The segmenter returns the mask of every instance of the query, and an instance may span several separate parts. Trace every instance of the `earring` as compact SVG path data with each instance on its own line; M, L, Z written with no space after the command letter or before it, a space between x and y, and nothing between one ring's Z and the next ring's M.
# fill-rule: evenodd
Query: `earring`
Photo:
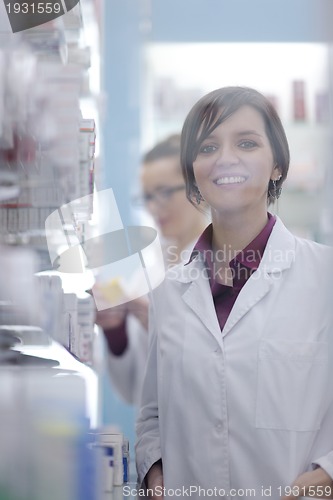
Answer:
M281 194L282 190L282 187L278 187L277 184L277 180L278 182L281 178L282 176L281 174L278 178L270 181L274 185L268 191L269 196L274 200L279 198Z
M195 200L198 206L200 204L203 199L203 198L198 187L196 186L195 185L196 190L195 195Z

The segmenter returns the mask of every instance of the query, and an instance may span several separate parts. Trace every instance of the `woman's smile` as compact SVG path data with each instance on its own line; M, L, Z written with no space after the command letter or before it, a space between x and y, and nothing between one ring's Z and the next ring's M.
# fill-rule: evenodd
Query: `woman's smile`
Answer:
M222 176L213 181L216 185L220 186L223 185L232 185L244 183L246 180L247 179L243 176L240 176L235 175L231 176Z

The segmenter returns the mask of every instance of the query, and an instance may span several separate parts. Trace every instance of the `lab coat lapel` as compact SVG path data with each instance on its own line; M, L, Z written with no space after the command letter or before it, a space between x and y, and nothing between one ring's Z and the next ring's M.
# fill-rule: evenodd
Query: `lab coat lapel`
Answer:
M295 255L295 237L286 229L281 220L277 218L258 269L249 279L239 294L225 325L222 333L222 337L228 334L241 318L269 293L272 288L275 279L282 279L282 273L291 266Z
M250 309L251 309L271 290L272 284L272 278L266 273L261 273L258 279L254 279L254 275L249 279L240 292L226 322L222 332L222 337L226 336L230 331ZM258 273L259 269L255 272Z
M221 333L210 289L209 280L206 274L205 267L199 256L197 256L193 261L185 266L180 280L184 285L184 291L182 298L186 304L190 307L194 314L200 319L204 326L215 338L221 345Z

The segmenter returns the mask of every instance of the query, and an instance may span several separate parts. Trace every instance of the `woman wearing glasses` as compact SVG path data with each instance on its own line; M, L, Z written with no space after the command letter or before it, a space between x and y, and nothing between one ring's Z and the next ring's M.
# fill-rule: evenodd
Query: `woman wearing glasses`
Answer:
M142 195L134 199L135 204L144 206L153 218L162 238L166 267L172 266L189 257L193 246L197 238L207 224L207 217L200 212L187 200L184 180L180 165L180 135L173 135L158 144L144 156L141 171L141 185ZM108 363L112 384L123 399L130 404L138 405L140 398L143 377L147 355L148 333L148 299L140 298L108 310L96 312L96 321L104 330L109 349Z
M181 161L189 200L198 205L204 199L211 208L212 222L201 235L187 264L171 268L162 284L154 290L149 355L137 431L138 436L136 448L139 479L149 488L153 498L189 497L240 498L247 497L276 499L290 497L333 498L333 410L332 371L333 337L331 295L332 249L292 235L279 218L268 213L268 205L278 197L289 168L289 148L281 122L270 102L256 90L239 87L227 87L212 92L201 99L190 111L182 131Z
M166 264L175 264L186 259L190 247L207 224L207 218L201 213L187 200L185 184L180 165L180 135L173 135L157 145L145 155L141 172L142 197L141 201L153 218L165 243L165 254Z

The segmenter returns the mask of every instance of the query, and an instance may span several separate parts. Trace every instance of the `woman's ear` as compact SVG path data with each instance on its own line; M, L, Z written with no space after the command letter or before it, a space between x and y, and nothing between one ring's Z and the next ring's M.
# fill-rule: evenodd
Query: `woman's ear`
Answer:
M281 171L278 165L276 165L273 170L271 176L271 180L274 181L279 181L281 179L282 175Z

